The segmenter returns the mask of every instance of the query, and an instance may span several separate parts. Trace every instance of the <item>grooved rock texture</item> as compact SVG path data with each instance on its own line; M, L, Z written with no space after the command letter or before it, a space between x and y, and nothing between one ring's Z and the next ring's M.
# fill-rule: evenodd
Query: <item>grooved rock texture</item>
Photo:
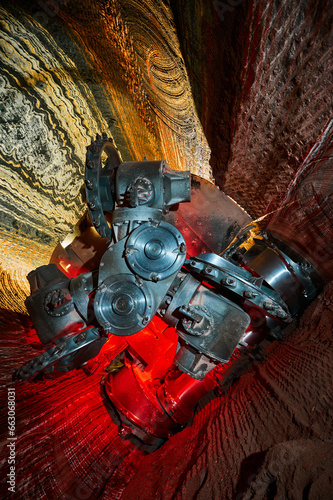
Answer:
M253 367L234 384L224 397L219 397L212 401L197 414L192 425L170 440L167 445L145 459L134 477L125 490L122 498L131 499L140 489L140 484L146 485L137 498L186 498L231 498L239 500L256 498L332 498L332 469L331 457L333 449L332 437L332 383L330 369L332 362L332 348L331 327L333 318L332 295L333 288L331 283L320 299L311 305L304 315L299 328L283 343L274 342L266 351L263 359L254 363ZM183 446L177 446L181 437Z
M319 271L327 281L333 279L333 246L332 242L333 226L333 120L331 120L311 149L300 166L296 176L284 194L280 208L268 214L263 223L265 227L281 240L289 244L307 258Z
M296 498L329 499L332 492L332 380L331 375L332 357L333 287L331 282L303 315L298 329L284 342L272 342L253 362L244 354L232 365L221 384L219 395L200 408L191 424L153 453L147 456L119 436L117 427L110 418L100 381L105 368L117 353L116 346L109 340L88 376L80 369L57 380L16 384L17 430L16 454L18 475L16 479L18 498L161 499L223 498L228 499ZM41 352L42 348L28 318L20 314L1 310L1 360L3 385L12 387L11 374L25 360ZM2 474L8 473L6 437L1 441ZM1 488L2 498L11 498L2 479ZM7 426L6 414L1 412L1 429Z
M23 304L29 290L25 276L30 270L47 263L56 244L63 239L86 209L81 196L86 148L97 133L106 131L113 140L123 161L165 158L173 169L187 169L218 185L254 217L262 217L263 227L307 257L328 281L333 278L332 212L332 3L328 0L164 0L73 0L1 2L0 13L0 318L1 402L7 401L7 388L12 386L12 373L43 350ZM332 319L333 288L330 282L303 316L297 329L282 343L266 341L259 357L243 355L228 370L218 392L201 403L191 424L149 456L118 435L118 428L111 420L100 381L120 347L110 339L85 371L77 370L58 379L34 383L16 383L17 469L15 498L104 499L264 499L307 498L315 500L332 498ZM11 498L6 485L8 470L7 413L3 402L1 416L1 498Z
M301 160L323 132L331 116L332 102L331 82L333 69L331 56L332 30L332 7L329 2L286 1L282 2L258 2L253 5L249 20L249 32L243 57L244 65L241 76L242 87L235 104L232 122L233 127L231 143L232 156L230 160L224 186L225 190L236 199L254 216L260 216L263 212L276 207L288 185L294 178ZM254 196L254 192L260 193L260 196Z
M310 149L320 139L332 116L332 27L333 21L332 2L325 0L321 2L292 0L280 1L222 1L206 2L202 0L191 2L182 1L171 1L200 119L212 151L211 163L216 183L228 194L235 199L255 218L280 206L285 192L297 173L300 165Z

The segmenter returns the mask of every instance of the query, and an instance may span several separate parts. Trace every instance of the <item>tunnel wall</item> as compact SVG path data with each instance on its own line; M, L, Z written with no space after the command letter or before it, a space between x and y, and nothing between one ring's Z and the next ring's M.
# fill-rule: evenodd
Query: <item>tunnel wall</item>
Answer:
M3 2L1 10L1 59L3 70L0 78L1 120L0 169L1 175L0 230L1 256L0 322L2 401L6 400L14 370L42 351L23 302L29 292L25 276L34 267L47 263L56 243L64 237L85 209L80 192L83 181L85 149L96 134L106 130L113 139L123 160L166 159L172 168L188 169L214 182L254 217L266 216L265 225L309 257L329 281L332 276L332 125L329 119L333 104L328 82L332 79L331 37L332 5L327 1L214 1L87 1L72 0L67 2ZM86 373L79 370L52 381L16 384L17 418L17 498L126 498L197 499L329 498L332 479L331 447L332 284L328 284L284 342L265 343L263 349L237 359L218 392L201 403L191 424L149 456L118 435L118 427L111 421L99 382L117 351L111 339ZM10 498L6 482L8 470L7 414L1 411L1 497Z

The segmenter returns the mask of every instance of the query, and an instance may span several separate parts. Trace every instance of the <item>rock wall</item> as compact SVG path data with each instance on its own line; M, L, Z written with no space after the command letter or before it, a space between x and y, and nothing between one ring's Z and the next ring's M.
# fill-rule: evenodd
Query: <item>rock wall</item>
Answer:
M265 348L258 352L245 354L236 361L225 375L218 394L201 405L193 421L156 451L148 456L118 434L118 428L111 419L100 383L104 370L117 353L111 338L90 370L90 375L79 369L56 380L16 384L17 430L18 439L16 443L17 498L132 499L233 499L309 498L315 500L332 498L332 391L331 376L332 356L333 288L331 282L304 314L298 328L283 342L266 343ZM1 310L2 335L0 339L1 351L2 381L5 386L12 386L11 377L17 366L41 352L42 348L27 316ZM2 468L1 497L10 498L4 479L8 471L7 435L4 431L1 450ZM1 429L7 430L7 414L1 412Z
M236 200L255 218L280 206L289 185L294 179L302 162L312 147L321 140L325 130L331 127L332 94L331 90L332 72L331 42L332 38L332 2L281 0L264 2L243 0L206 2L202 0L190 1L171 2L200 120L212 151L211 163L216 182L224 191ZM331 136L325 140L330 144L332 140Z

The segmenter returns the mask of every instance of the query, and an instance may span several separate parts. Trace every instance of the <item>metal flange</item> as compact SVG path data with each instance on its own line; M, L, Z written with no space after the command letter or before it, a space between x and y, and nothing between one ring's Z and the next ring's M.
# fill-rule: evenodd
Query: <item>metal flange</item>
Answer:
M132 272L145 279L151 281L158 281L167 278L179 270L185 261L186 253L186 245L183 237L179 230L167 222L152 220L142 224L131 233L126 243L125 256L128 265Z
M92 327L83 331L82 331L71 337L65 340L60 341L56 346L41 354L21 367L14 375L14 379L24 381L34 376L40 372L50 372L51 367L63 359L77 353L80 350L95 342L101 338L98 328Z
M253 278L249 272L243 269L237 267L222 257L214 254L202 254L185 262L185 267L192 272L200 274L204 280L221 288L227 290L233 295L244 302L250 307L260 310L263 314L273 319L280 320L288 323L293 319L285 303L277 293L262 285L258 286L258 278Z

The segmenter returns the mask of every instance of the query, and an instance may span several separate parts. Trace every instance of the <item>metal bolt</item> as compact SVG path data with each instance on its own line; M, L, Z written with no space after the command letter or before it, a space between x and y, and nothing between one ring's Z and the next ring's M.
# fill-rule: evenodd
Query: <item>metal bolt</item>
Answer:
M263 307L267 310L274 310L274 306L272 302L273 301L267 300L265 302L264 300Z
M75 338L74 342L77 344L82 343L86 338L86 333L83 332L81 333Z
M258 293L248 290L246 290L243 292L243 296L247 298L254 298L259 295L258 294Z
M207 274L211 274L213 272L213 268L208 266L204 269L204 272Z
M136 275L135 284L139 287L141 287L143 284L143 280L137 276Z
M224 278L221 280L221 284L231 286L229 285L233 285L235 284L235 280L231 278Z
M123 427L119 430L119 435L122 437L126 437L131 434L132 430L127 426L125 427L127 428Z
M53 352L54 355L58 355L62 353L66 346L66 345L64 342L56 346Z
M95 186L93 182L91 180L87 179L86 178L85 183L87 187L87 188L91 190L95 188Z

